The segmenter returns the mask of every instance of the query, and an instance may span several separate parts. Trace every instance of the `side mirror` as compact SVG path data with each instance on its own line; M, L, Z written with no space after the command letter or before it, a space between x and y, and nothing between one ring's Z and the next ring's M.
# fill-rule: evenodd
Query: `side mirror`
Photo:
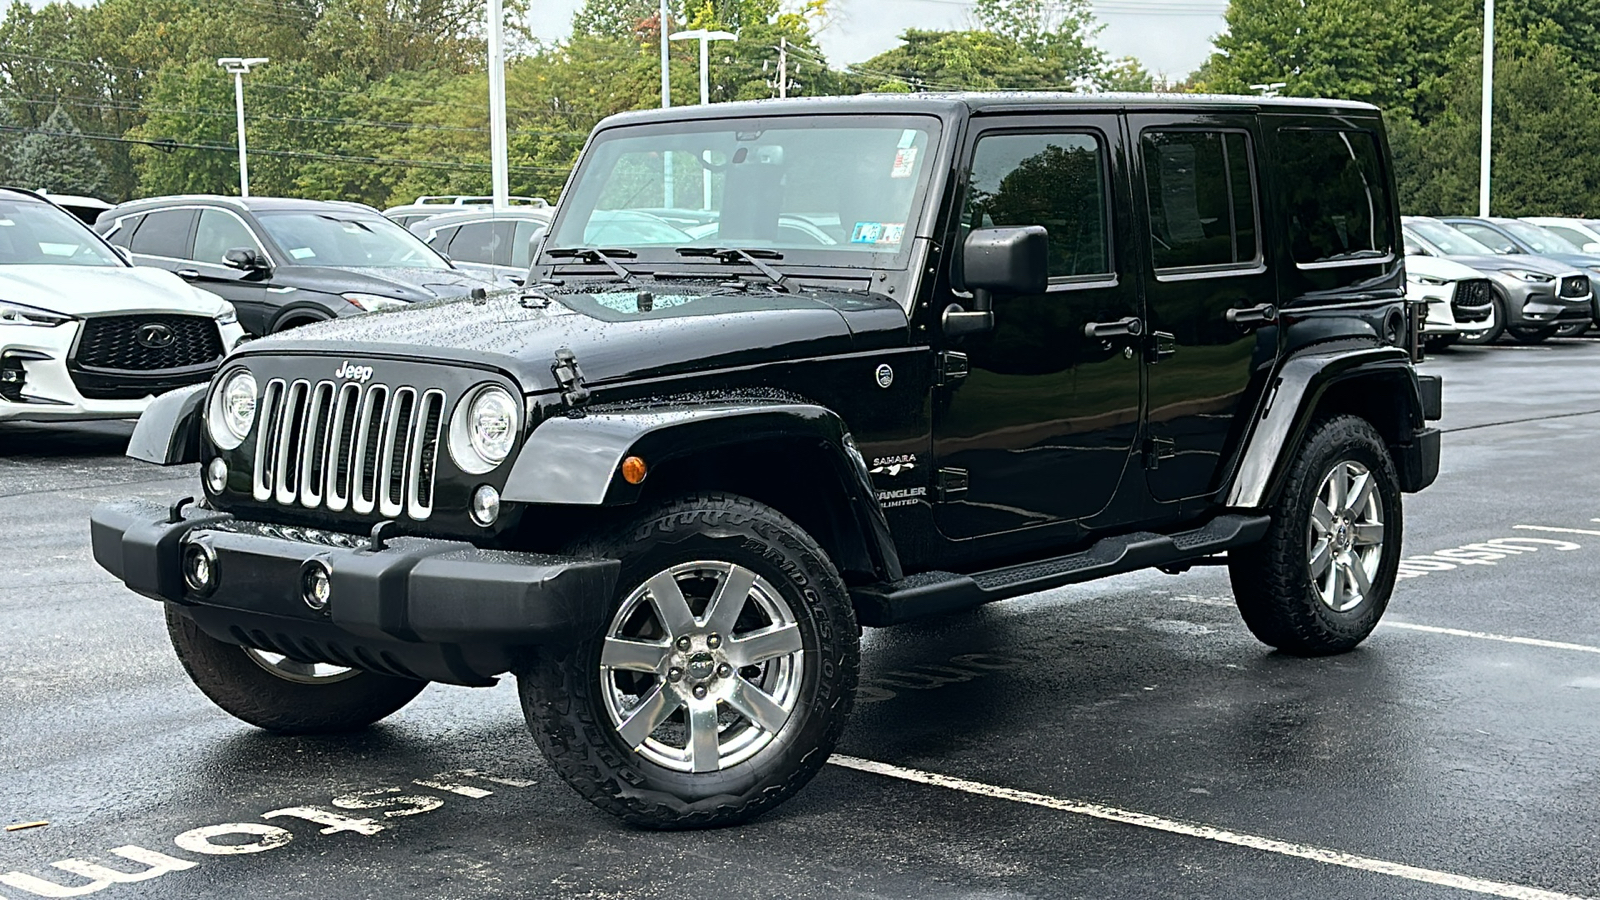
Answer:
M970 312L952 303L943 313L942 326L947 337L982 332L993 328L992 298L994 293L1021 295L1043 293L1048 285L1048 232L1043 226L1031 226L986 228L973 230L965 240L962 251L962 269L964 285L974 296Z
M135 261L131 252L128 248L120 246L113 245L113 249L119 257L130 265L136 265Z
M225 265L248 273L267 271L271 268L270 261L255 248L235 248L227 251L224 255L223 261Z

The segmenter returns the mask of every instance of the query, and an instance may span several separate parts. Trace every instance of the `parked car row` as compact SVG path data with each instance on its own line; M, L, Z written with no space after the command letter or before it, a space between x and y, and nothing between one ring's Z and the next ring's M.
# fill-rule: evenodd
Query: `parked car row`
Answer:
M1531 219L1403 216L1410 299L1428 301L1428 326L1424 334L1431 347L1453 343L1488 344L1506 335L1521 343L1536 343L1554 336L1576 336L1590 329L1600 318L1600 301L1593 289L1592 278L1600 273L1600 232L1590 220L1547 218ZM1439 264L1457 263L1454 276ZM1574 245L1567 235L1584 241ZM1445 318L1453 319L1454 335Z

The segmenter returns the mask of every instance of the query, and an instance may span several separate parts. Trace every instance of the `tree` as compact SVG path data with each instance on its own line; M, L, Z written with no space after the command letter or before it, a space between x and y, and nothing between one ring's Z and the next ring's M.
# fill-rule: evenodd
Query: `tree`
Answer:
M40 128L24 136L16 145L9 173L10 179L24 187L61 193L99 196L105 192L107 185L107 173L104 165L87 139L65 110L57 106Z

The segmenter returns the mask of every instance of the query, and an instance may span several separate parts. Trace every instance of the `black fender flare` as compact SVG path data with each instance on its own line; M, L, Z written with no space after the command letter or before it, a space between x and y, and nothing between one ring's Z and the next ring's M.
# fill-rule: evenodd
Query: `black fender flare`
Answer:
M1439 418L1439 380L1435 377L1419 378L1406 350L1394 347L1346 347L1299 353L1283 361L1274 373L1245 442L1231 481L1224 487L1227 508L1256 510L1268 506L1279 492L1287 472L1287 456L1297 447L1324 397L1337 385L1359 379L1370 379L1389 386L1394 393L1373 397L1375 407L1382 403L1398 404L1402 412L1396 433L1387 435L1406 491L1417 491L1430 484L1438 468L1438 432L1425 426L1428 420Z
M881 577L891 582L904 577L897 552L865 463L841 417L825 407L795 401L738 401L644 407L584 410L581 416L562 416L544 420L529 434L509 472L502 499L509 502L562 506L621 506L637 502L645 487L628 483L621 474L622 461L631 455L643 459L650 470L708 447L725 448L741 444L779 440L799 442L821 450L849 508L849 517Z
M200 462L201 430L204 418L204 407L209 386L208 382L171 390L155 398L138 419L126 452L128 457L163 466Z

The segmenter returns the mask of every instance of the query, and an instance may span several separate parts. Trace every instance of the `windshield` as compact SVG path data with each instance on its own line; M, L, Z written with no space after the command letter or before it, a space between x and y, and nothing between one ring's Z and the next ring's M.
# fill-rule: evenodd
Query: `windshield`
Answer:
M34 201L0 200L0 265L67 265L117 267L125 265L107 245L77 219L50 204Z
M1528 223L1510 222L1501 226L1523 243L1532 248L1536 254L1574 254L1581 253L1578 247L1545 228Z
M339 211L294 210L290 211L264 211L257 214L264 228L288 257L291 264L345 268L412 268L449 269L447 261L422 241L394 222L379 215Z
M607 130L596 137L564 202L559 222L545 244L547 251L586 247L656 250L668 257L679 247L763 249L824 264L874 266L907 248L931 170L931 148L937 136L938 121L928 117L812 116L671 123Z
M1414 221L1406 223L1405 227L1413 231L1425 241L1434 246L1446 255L1477 255L1490 256L1497 255L1496 251L1447 225L1437 222Z

